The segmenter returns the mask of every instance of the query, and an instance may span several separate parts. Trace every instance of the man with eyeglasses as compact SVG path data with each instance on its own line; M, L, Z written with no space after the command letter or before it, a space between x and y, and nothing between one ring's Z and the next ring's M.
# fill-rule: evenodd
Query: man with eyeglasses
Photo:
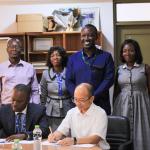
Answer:
M87 83L82 83L76 87L74 94L74 102L76 106L76 107L69 110L65 118L62 122L58 128L54 133L49 135L48 138L49 142L56 142L61 145L68 146L66 145L83 144L94 144L99 145L100 149L103 150L108 150L110 145L106 142L106 138L107 126L108 121L106 113L101 107L97 106L93 103L94 98L93 93L93 89L91 85ZM71 137L69 137L70 131L71 133Z
M7 51L9 59L9 60L4 62L0 64L0 104L7 104L12 103L12 102L11 98L14 86L18 84L23 84L31 86L31 93L30 102L36 103L40 103L40 99L39 92L38 84L35 70L31 64L21 60L21 55L22 45L19 39L13 38L12 38L8 40L7 45Z

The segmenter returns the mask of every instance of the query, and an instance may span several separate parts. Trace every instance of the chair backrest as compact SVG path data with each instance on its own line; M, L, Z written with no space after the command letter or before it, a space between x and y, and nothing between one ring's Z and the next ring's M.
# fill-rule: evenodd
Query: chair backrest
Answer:
M110 145L111 149L112 150L118 150L118 147L122 144L128 141L130 141L130 127L128 118L121 116L108 116L108 123L107 136L107 140Z

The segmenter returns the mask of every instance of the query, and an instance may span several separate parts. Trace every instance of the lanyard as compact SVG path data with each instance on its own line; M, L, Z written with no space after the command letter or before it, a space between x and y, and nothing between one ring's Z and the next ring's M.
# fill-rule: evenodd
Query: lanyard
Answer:
M92 65L96 59L97 54L95 53L94 57L90 59L92 60L91 61L87 61L85 58L84 53L83 55L83 50L82 53L82 59L84 62L86 64L90 66L92 66Z
M63 95L62 90L62 76L60 74L56 74L57 81L58 85L58 96L62 96Z

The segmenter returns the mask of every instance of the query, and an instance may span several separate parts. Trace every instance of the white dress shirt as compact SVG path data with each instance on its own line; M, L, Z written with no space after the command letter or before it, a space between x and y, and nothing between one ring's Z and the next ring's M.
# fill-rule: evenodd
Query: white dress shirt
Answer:
M94 104L92 104L86 113L82 114L77 107L73 108L70 110L68 112L65 118L60 125L57 130L67 136L68 134L69 136L69 132L71 129L71 136L73 137L80 138L88 136L96 135L100 137L101 137L102 140L99 142L99 146L104 150L108 150L110 148L108 143L106 141L106 137L108 120L107 116L105 112L101 107L97 106Z

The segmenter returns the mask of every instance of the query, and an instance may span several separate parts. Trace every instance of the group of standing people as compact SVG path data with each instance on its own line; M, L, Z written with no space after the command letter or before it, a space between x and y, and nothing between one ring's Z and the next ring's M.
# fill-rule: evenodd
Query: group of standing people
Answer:
M104 109L108 116L111 114L111 109L109 97L109 88L113 85L115 72L114 63L111 54L98 48L95 44L98 38L98 33L96 27L88 23L81 31L81 41L83 48L79 51L68 58L64 48L60 47L51 47L48 53L47 62L48 69L43 72L40 83L41 95L38 94L38 84L34 68L29 63L25 62L20 59L21 47L20 42L16 39L12 39L8 41L7 50L9 57L9 61L0 64L1 94L0 99L2 104L11 103L10 95L14 86L20 83L23 83L31 86L31 93L30 102L37 103L46 106L46 112L48 121L53 130L56 130L62 120L66 115L68 110L75 106L72 99L76 87L82 83L87 83L92 85L94 98L93 103ZM123 64L118 67L115 78L115 83L113 101L113 115L120 115L130 118L131 138L133 140L134 150L148 150L150 146L149 138L150 132L150 96L149 98L150 90L150 66L143 64L143 59L139 44L134 39L127 39L122 43L120 54L120 59Z

